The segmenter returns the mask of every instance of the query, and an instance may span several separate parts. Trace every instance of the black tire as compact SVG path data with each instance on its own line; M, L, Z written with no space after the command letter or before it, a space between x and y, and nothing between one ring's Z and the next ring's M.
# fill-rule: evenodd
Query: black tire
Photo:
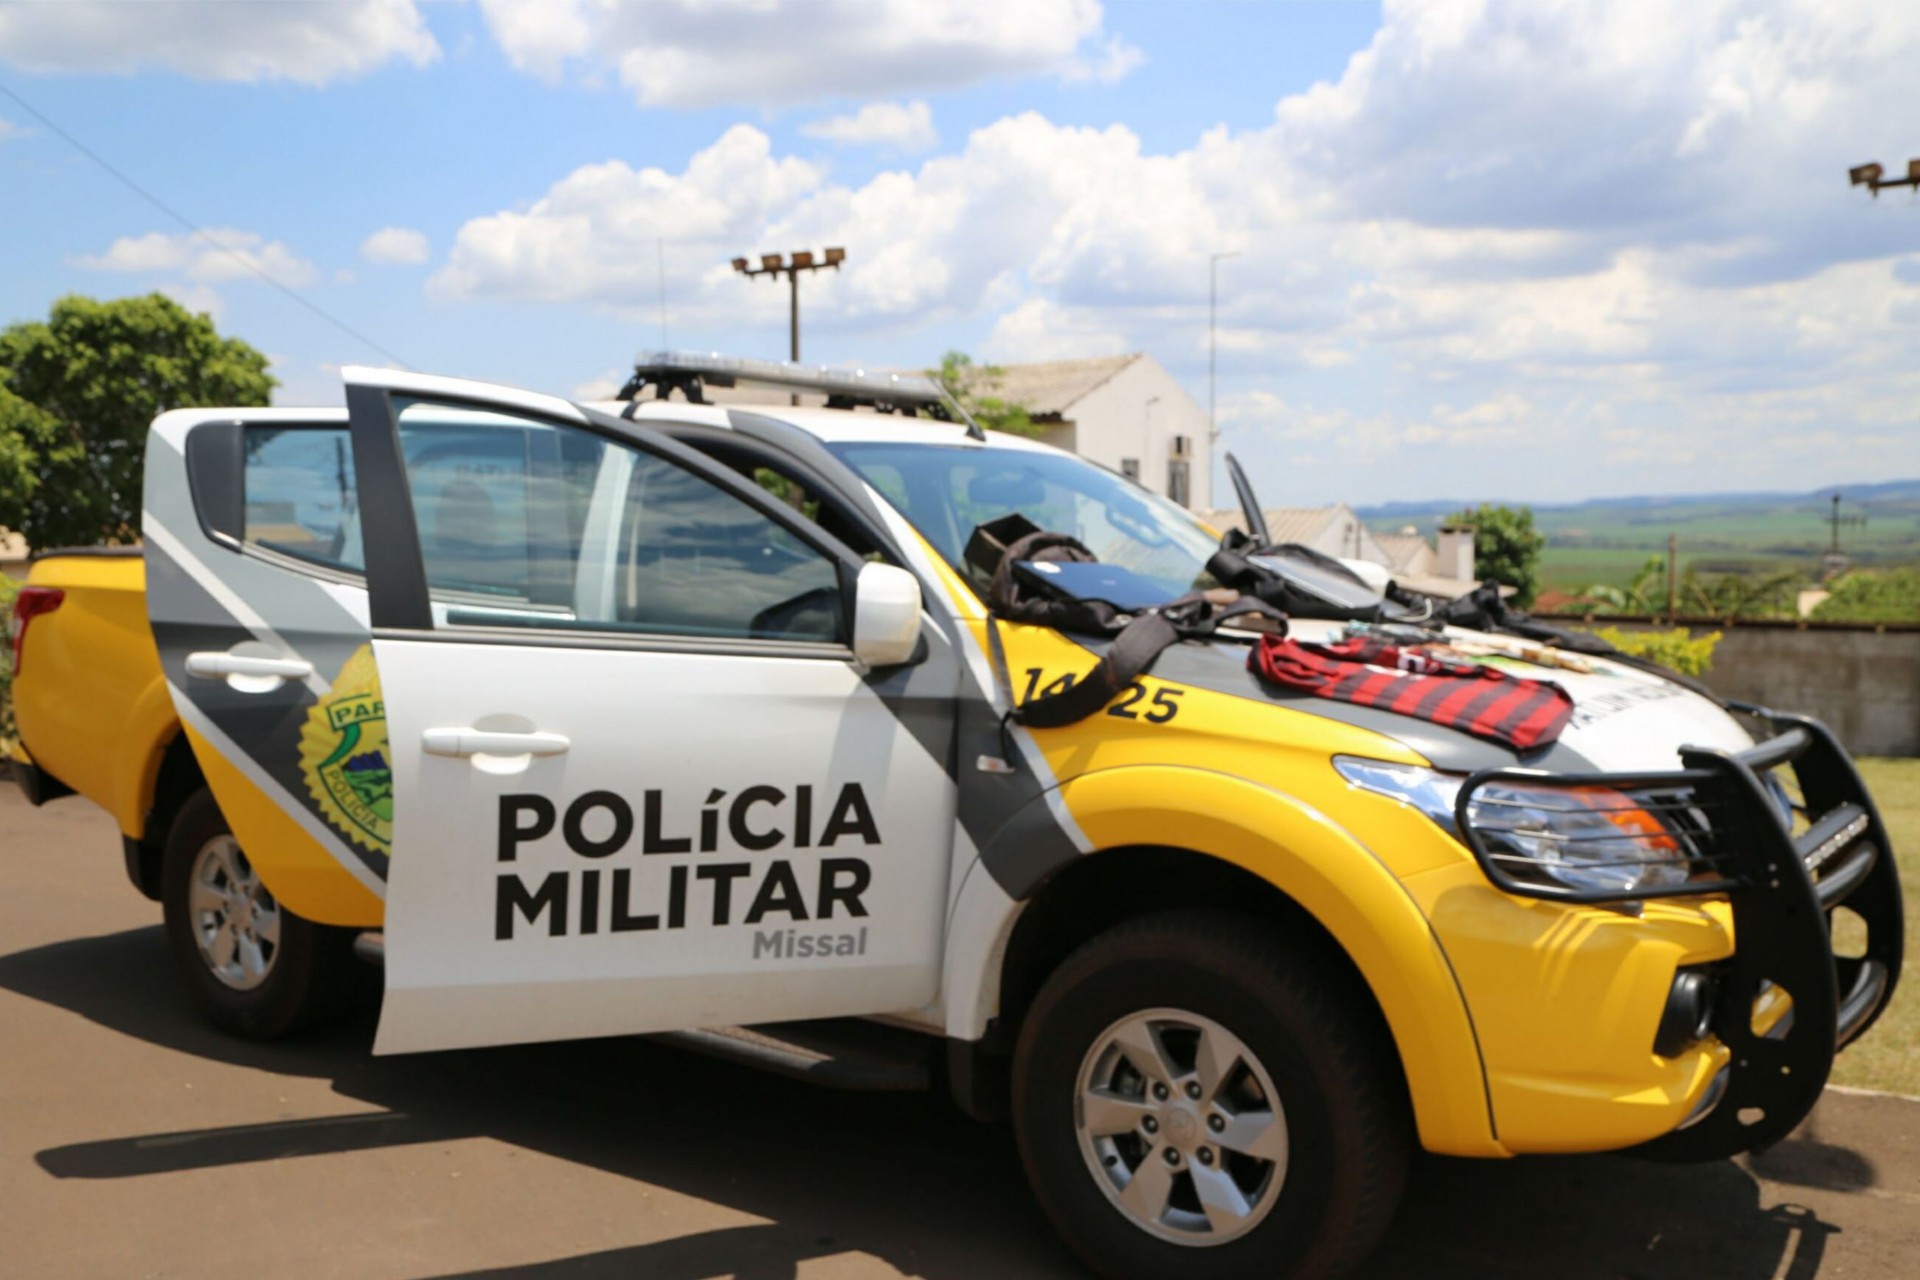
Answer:
M189 900L195 858L209 843L232 832L209 791L201 789L184 803L168 835L162 871L162 901L166 930L173 955L194 1004L206 1018L223 1031L250 1040L273 1040L333 1018L347 1006L363 967L351 951L357 930L315 924L278 905L280 940L263 982L246 990L222 982L196 942Z
M1314 949L1289 947L1266 925L1226 913L1184 911L1145 917L1117 926L1080 947L1049 977L1023 1022L1014 1060L1013 1115L1026 1172L1045 1211L1072 1249L1100 1274L1117 1280L1324 1279L1343 1275L1364 1260L1385 1233L1403 1189L1414 1138L1403 1087L1384 1035L1357 1012L1353 986ZM1082 1061L1108 1029L1132 1014L1163 1007L1207 1017L1235 1036L1263 1065L1283 1106L1290 1144L1284 1177L1265 1217L1243 1235L1207 1246L1163 1240L1125 1214L1096 1180L1075 1128Z

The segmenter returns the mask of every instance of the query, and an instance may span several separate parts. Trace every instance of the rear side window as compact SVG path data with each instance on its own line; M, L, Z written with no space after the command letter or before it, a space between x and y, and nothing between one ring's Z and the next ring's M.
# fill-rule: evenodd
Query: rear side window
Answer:
M244 432L244 540L249 544L317 564L354 573L364 572L363 544L360 536L352 454L347 427L288 427L249 425Z

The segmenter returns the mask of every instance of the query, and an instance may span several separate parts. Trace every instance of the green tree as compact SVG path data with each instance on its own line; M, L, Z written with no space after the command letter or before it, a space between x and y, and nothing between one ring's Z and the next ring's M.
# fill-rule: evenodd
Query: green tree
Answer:
M1920 622L1920 570L1907 568L1888 571L1854 570L1834 580L1829 597L1813 609L1811 617L1817 620L1856 622Z
M35 547L126 542L138 536L144 433L160 412L179 407L265 405L276 381L267 373L267 358L242 340L220 336L208 315L190 313L162 294L103 302L72 294L54 303L48 321L18 323L0 332L0 525L18 531Z
M1610 584L1592 584L1581 593L1593 609L1604 608L1614 613L1654 615L1665 611L1666 557L1656 555L1643 563L1625 588Z
M984 428L1027 437L1038 437L1045 429L1034 422L1025 407L986 393L1003 378L1004 370L998 366L976 365L968 354L949 350L943 355L939 369L926 371Z
M1455 513L1447 518L1446 524L1471 526L1475 532L1475 574L1480 581L1493 580L1515 588L1514 603L1523 609L1531 605L1540 587L1540 560L1547 538L1535 529L1531 508L1483 503L1476 507Z

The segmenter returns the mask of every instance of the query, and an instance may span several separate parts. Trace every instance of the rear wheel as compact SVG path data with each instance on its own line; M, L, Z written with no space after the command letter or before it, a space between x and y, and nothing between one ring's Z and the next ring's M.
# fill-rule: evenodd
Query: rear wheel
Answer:
M184 804L169 833L163 865L162 903L170 946L197 1008L221 1029L249 1039L272 1040L339 1012L354 980L353 930L320 925L297 916L273 897L240 847L209 791L199 791Z
M1312 951L1295 951L1270 937L1271 929L1231 915L1192 912L1158 915L1121 925L1081 947L1048 980L1023 1024L1014 1067L1014 1115L1024 1160L1038 1197L1064 1238L1094 1269L1117 1280L1333 1277L1357 1265L1378 1242L1399 1200L1412 1140L1400 1086L1376 1036L1355 1013L1348 989Z

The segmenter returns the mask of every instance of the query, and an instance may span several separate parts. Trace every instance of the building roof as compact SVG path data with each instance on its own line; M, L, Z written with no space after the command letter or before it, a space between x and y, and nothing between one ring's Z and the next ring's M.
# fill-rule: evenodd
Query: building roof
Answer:
M1433 548L1424 536L1418 533L1389 533L1375 531L1372 536L1388 557L1387 567L1394 570L1423 569L1431 567L1420 563Z
M1343 509L1340 503L1331 506L1316 508L1269 508L1262 511L1273 543L1313 543ZM1238 508L1208 510L1199 514L1217 529L1245 529L1244 513Z
M1001 375L990 382L982 381L980 391L1026 409L1032 417L1064 416L1068 409L1104 384L1129 365L1143 358L1141 352L1117 356L999 366Z

